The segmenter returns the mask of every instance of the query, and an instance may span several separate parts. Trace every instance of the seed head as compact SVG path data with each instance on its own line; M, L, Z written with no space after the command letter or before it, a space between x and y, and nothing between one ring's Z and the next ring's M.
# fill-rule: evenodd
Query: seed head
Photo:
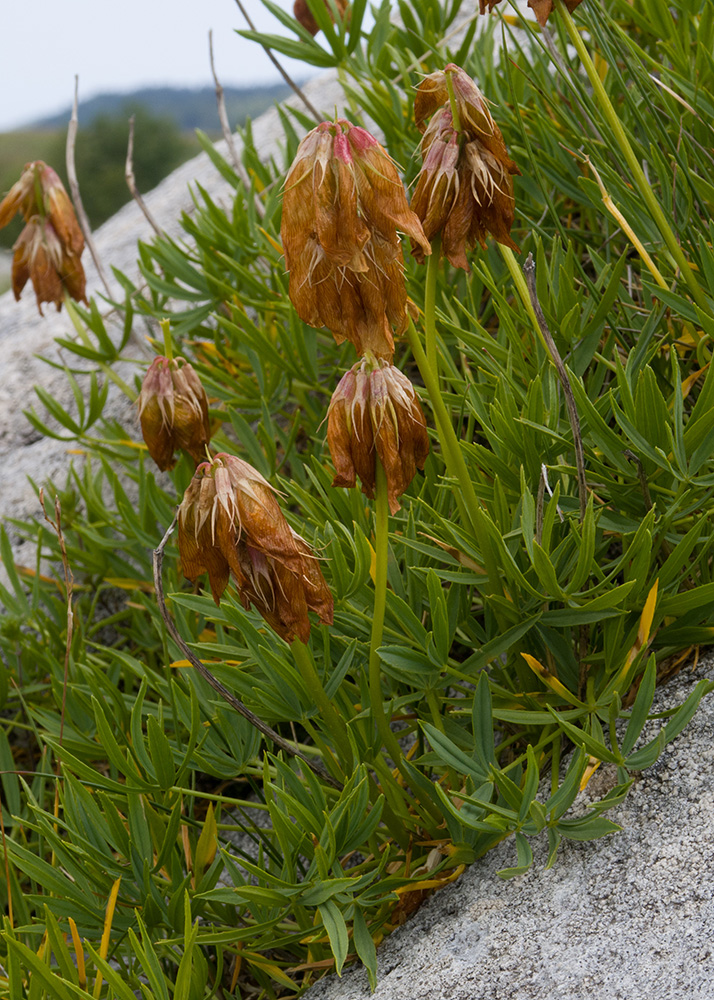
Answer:
M408 321L401 249L397 230L408 234L425 255L431 251L420 223L407 204L405 191L394 162L371 134L341 118L333 122L323 122L303 139L285 182L281 233L286 264L290 274L289 295L300 317L311 326L329 328L339 343L349 339L360 354L369 351L379 357L391 359L394 349L393 334L403 332Z
M418 469L422 469L429 451L429 444L425 418L412 384L401 371L389 363L368 355L347 372L338 385L328 409L328 443L336 471L332 486L353 487L359 475L363 492L372 499L375 495L376 461L380 461L386 473L390 509L393 514L401 507L398 499L408 488Z
M144 380L138 401L140 422L143 437L152 458L162 471L173 467L175 463L174 453L178 448L188 452L198 465L206 456L206 448L210 440L210 426L206 393L193 367L182 356L169 360L164 357L156 357L150 366Z
M296 636L307 643L310 633L309 610L316 612L322 622L330 624L333 618L333 599L314 555L305 541L291 529L283 515L272 487L252 466L238 458L223 453L199 465L179 508L179 551L184 574L192 581L207 571L214 600L218 604L232 574L242 603L247 610L252 604L278 635L290 643Z

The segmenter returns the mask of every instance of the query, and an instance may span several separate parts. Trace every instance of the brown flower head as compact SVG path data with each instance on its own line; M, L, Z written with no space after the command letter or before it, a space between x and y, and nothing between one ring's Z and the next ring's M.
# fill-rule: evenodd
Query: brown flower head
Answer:
M294 17L304 28L314 36L319 32L320 28L312 13L306 0L295 0L293 8ZM334 0L335 6L340 17L343 18L349 6L347 0ZM331 19L334 23L334 13L328 0L322 0Z
M555 8L554 0L528 0L528 7L532 9L541 27L545 26L549 17L553 12ZM501 2L501 0L480 0L480 13L485 14L487 6L490 13L495 6ZM564 0L565 5L571 15L582 0Z
M143 437L152 458L162 471L173 467L175 463L174 453L178 448L187 451L198 465L206 456L206 447L210 440L210 426L206 393L193 367L181 357L170 360L164 357L156 357L150 366L144 379L138 401L140 422Z
M333 619L333 599L314 555L305 541L291 529L283 515L272 487L251 465L229 454L218 454L211 460L199 465L179 508L179 551L184 574L192 581L207 571L214 600L218 604L232 574L242 603L247 610L252 604L278 635L290 643L296 637L307 643L310 633L309 610L316 612L322 622L330 624Z
M408 234L425 255L431 251L418 219L409 208L403 185L391 158L371 134L341 118L333 122L323 122L303 139L285 182L281 235L287 268L290 272L289 295L300 317L312 326L330 328L338 343L349 339L360 353L370 351L379 357L391 359L394 350L393 333L402 333L407 324L407 300L398 230Z
M497 241L517 251L518 247L509 235L515 217L512 175L521 172L509 157L503 138L488 109L485 99L473 81L458 67L450 63L444 71L429 75L420 83L415 104L416 123L423 133L421 145L423 164L412 200L412 208L422 221L425 233L429 241L441 234L443 251L453 265L469 271L466 252L479 243L484 247L486 234L490 233ZM453 90L454 104L459 116L459 129L455 126L449 100L449 84ZM424 260L421 246L413 243L412 252L418 261Z
M59 310L62 304L65 290L74 300L86 302L86 281L80 258L84 248L84 240L70 201L58 176L54 170L41 161L34 161L26 165L21 176L0 203L0 229L8 224L17 213L21 213L27 224L13 247L12 288L17 301L28 280L32 281L41 315L43 302L54 302Z
M332 486L353 487L359 475L363 492L370 498L375 497L376 461L381 462L386 474L390 509L393 514L400 508L398 499L408 488L418 469L422 469L429 451L429 444L425 418L412 384L400 370L389 363L368 355L345 374L333 395L328 411L328 443L336 471Z

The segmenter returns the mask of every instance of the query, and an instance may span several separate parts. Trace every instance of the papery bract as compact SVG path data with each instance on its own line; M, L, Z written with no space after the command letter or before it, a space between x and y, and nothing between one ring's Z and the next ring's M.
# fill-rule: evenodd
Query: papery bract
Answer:
M309 7L306 0L295 0L293 7L294 16L301 25L314 36L319 32L320 28ZM347 0L334 0L339 15L342 19L349 7ZM328 0L322 0L331 19L334 23L334 15Z

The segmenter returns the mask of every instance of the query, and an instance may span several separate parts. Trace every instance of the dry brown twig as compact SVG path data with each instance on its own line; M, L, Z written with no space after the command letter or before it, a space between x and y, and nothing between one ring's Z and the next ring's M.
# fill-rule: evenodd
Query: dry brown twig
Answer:
M213 46L212 30L209 30L209 49L211 70L214 80L218 113L223 135L226 142L234 169L247 193L251 188L250 179L237 151L232 130L229 123L226 109L224 91L216 72L215 68ZM265 207L256 191L253 198L258 217L262 219L265 214Z
M323 120L323 118L298 85L292 79L282 66L269 47L261 45L268 57L286 82L297 96L302 100L310 113L318 124ZM251 31L256 31L255 25L248 14L241 0L235 1Z
M199 675L237 712L248 721L276 746L291 756L298 758L317 776L337 790L342 790L343 786L324 770L320 764L309 760L304 754L258 717L230 692L217 679L196 656L180 635L172 618L167 609L163 590L162 573L164 549L176 525L178 518L177 512L158 546L153 553L153 567L155 594L161 617L169 633L186 658Z
M78 126L78 76L75 74L75 87L73 105L71 117L68 127L66 147L66 166L71 195L82 232L98 273L108 297L111 298L111 290L102 264L98 254L89 223L81 198L75 163L75 149Z
M160 237L164 235L163 231L151 214L143 199L136 185L133 164L134 136L135 124L135 114L129 118L129 132L126 161L125 166L125 179L130 192L141 210L143 214L156 233Z

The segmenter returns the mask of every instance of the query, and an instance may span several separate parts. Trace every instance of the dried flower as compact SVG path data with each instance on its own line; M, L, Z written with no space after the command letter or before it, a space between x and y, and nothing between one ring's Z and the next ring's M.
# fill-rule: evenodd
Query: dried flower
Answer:
M536 18L541 26L544 27L555 8L554 0L528 0L528 6L534 11ZM568 11L572 14L576 7L580 4L581 0L563 0Z
M528 6L533 10L538 21L542 28L545 26L549 17L553 12L555 8L554 0L528 0ZM501 0L480 0L480 13L484 15L487 6L490 13L495 6L501 2ZM571 15L581 1L581 0L564 0L565 5Z
M0 229L8 224L19 211L27 223L13 248L12 285L15 298L19 299L28 279L32 280L40 313L44 302L54 302L59 310L62 304L65 290L74 300L86 302L86 281L80 258L84 248L84 240L69 198L56 172L40 160L26 164L21 176L0 203Z
M333 619L333 599L314 555L305 541L291 529L284 517L270 485L252 466L238 458L223 453L199 465L179 508L179 551L184 574L192 581L207 571L214 600L218 604L232 574L245 609L253 605L278 635L290 643L296 637L307 643L310 634L309 610L316 612L322 622L330 624Z
M418 469L422 469L429 451L429 444L424 414L411 382L399 369L385 361L368 355L350 369L341 380L332 398L328 411L328 443L336 471L333 486L353 487L359 475L363 492L372 499L375 495L376 461L380 461L386 473L390 511L394 514L400 507L398 499L408 488Z
M428 75L419 86L415 105L416 124L424 134L421 143L423 164L412 200L412 208L422 221L425 234L430 241L441 234L443 251L453 265L469 271L466 252L479 243L484 247L486 234L490 233L498 242L518 250L509 233L515 216L512 176L521 172L509 157L503 138L488 109L485 99L473 81L458 67L450 63L444 71ZM449 80L453 90L455 106L459 116L459 129L455 127L449 103ZM418 261L423 261L422 247L416 244L411 251ZM428 127L423 123L431 115Z
M338 344L349 339L360 354L369 351L379 357L391 359L394 350L393 335L406 329L408 307L398 230L408 234L425 255L431 251L418 219L409 208L403 185L391 158L371 134L341 118L333 122L323 122L303 139L286 179L281 232L287 268L290 273L289 295L300 317L312 326L330 328Z
M164 357L156 357L150 366L144 379L138 401L140 422L143 437L152 458L162 471L174 467L174 453L178 448L187 451L198 465L206 456L206 447L210 440L210 426L206 393L193 367L182 356L170 360Z
M294 17L307 31L314 36L318 33L320 29L306 1L307 0L295 0L293 8ZM347 0L334 0L335 6L341 18L343 18L349 6ZM329 0L323 0L326 9L332 21L334 22L334 15Z

